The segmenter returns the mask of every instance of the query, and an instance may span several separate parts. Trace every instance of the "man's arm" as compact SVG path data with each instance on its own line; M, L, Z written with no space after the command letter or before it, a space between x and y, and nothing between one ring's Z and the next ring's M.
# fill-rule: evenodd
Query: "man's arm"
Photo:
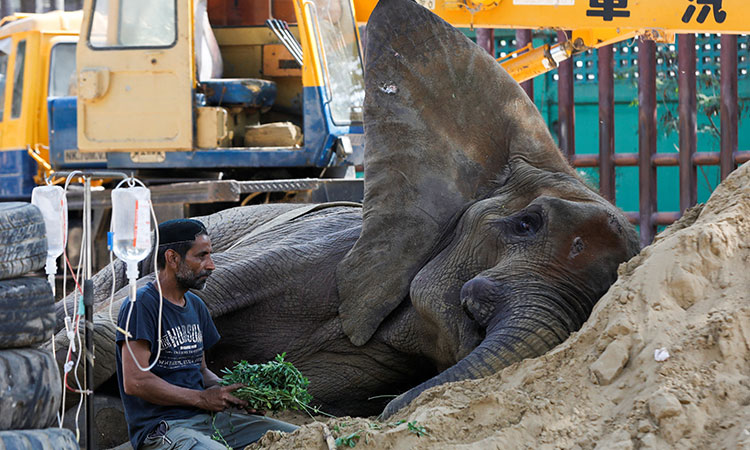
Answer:
M215 412L222 411L231 406L245 407L248 403L235 397L230 393L243 386L239 384L235 384L202 391L185 388L171 384L149 371L145 372L139 369L124 342L120 343L122 358L123 380L123 387L126 394L136 396L151 403L166 406L189 406ZM133 354L141 367L148 367L151 353L149 342L142 340L128 341Z
M218 385L220 381L220 378L208 368L206 363L205 356L204 352L202 359L201 367L201 371L203 375L204 383L204 387L209 388Z

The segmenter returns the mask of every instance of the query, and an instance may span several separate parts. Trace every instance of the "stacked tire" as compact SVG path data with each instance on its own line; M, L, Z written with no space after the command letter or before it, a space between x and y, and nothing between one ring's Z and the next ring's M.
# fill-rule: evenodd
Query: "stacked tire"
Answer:
M34 449L52 450L79 449L75 437L71 431L54 427L62 396L61 381L56 361L51 353L37 348L39 344L51 338L55 327L54 299L51 288L45 278L29 276L30 272L38 270L45 266L47 245L44 221L40 212L35 206L25 203L0 203L0 412L0 450L9 449L17 450Z

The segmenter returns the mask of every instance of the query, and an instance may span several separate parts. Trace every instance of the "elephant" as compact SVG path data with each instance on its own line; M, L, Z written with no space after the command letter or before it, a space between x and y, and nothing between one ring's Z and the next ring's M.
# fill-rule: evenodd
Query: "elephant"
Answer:
M586 185L561 154L532 100L493 58L452 26L411 0L380 0L368 21L365 60L365 191L363 204L278 204L238 207L202 217L212 241L216 268L204 289L194 292L206 303L223 338L207 354L208 365L217 373L237 361L264 362L283 352L309 379L311 393L322 410L332 414L391 416L425 390L444 383L488 376L520 360L545 354L582 326L596 302L617 278L617 266L640 251L636 232L623 213ZM126 296L124 264L117 262L95 275L97 347L97 385L113 376L114 330L106 312L111 283ZM145 281L153 269L150 257L139 266Z

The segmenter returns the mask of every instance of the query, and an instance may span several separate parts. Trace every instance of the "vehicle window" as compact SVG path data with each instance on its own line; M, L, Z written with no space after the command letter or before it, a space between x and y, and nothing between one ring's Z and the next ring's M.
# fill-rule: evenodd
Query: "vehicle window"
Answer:
M12 43L12 38L5 38L0 41L0 122L3 118L5 94L6 80L7 69L9 56Z
M333 121L340 124L363 121L364 81L362 64L351 3L347 0L315 0L315 7L318 20L322 48L327 70L327 78L330 82L329 95L333 95L330 104Z
M54 45L51 51L49 82L48 96L52 97L71 96L75 95L76 59L76 54L75 43L59 43Z
M89 37L89 44L93 48L168 47L173 45L176 41L176 0L95 0ZM116 11L109 10L116 7Z
M16 118L20 117L22 108L22 101L23 85L25 61L26 45L26 41L24 40L18 42L15 61L13 84L13 92L11 110L11 118Z

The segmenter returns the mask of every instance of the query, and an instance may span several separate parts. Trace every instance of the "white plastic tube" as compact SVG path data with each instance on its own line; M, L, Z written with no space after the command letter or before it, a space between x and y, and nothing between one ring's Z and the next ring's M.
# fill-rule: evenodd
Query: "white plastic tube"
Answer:
M54 296L55 288L56 260L63 252L67 238L68 218L67 202L64 189L60 186L47 185L34 188L32 192L32 204L38 207L42 214L45 222L47 243L47 257L45 270Z

